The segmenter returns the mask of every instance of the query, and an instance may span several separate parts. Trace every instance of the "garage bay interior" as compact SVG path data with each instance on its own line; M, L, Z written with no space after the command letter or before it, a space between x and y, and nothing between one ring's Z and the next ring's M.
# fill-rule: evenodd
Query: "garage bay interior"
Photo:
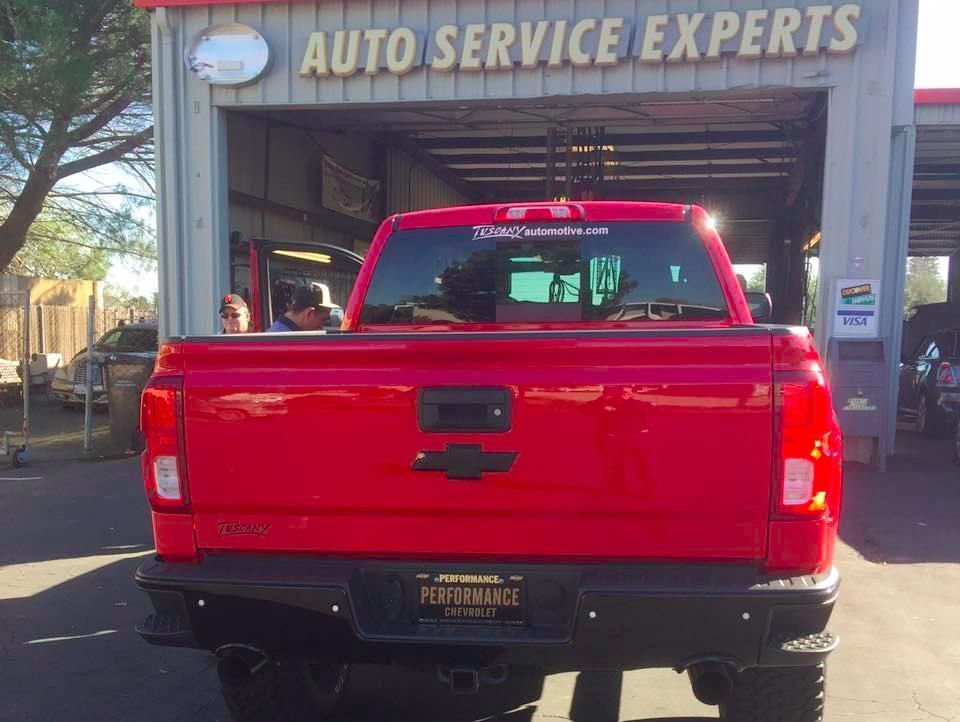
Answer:
M227 117L232 289L249 297L250 238L270 238L269 275L275 316L290 285L312 279L327 283L336 303L345 305L355 264L333 252L316 253L296 244L321 243L364 255L378 222L391 213L471 203L558 200L647 200L702 204L715 218L732 259L753 290L768 290L773 297L775 321L812 324L816 294L816 257L819 251L827 111L827 93L816 91L772 90L702 95L584 96L529 101L401 103L229 111Z

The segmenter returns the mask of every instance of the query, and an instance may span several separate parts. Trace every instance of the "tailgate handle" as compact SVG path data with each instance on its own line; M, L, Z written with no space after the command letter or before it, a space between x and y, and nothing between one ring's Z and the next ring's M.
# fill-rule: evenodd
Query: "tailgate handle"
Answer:
M418 398L418 421L421 430L427 432L466 432L479 433L508 431L511 426L511 395L509 389L500 387L435 387L421 389Z

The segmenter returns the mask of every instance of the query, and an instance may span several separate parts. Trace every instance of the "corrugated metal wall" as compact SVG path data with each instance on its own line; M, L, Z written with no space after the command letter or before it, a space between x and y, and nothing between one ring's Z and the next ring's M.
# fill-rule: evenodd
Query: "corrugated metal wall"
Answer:
M245 203L235 197L231 200L229 217L230 231L239 231L242 238L257 236L286 241L318 241L335 244L352 250L357 242L365 242L367 234L312 223L294 211L309 213L323 210L320 193L322 160L325 155L361 175L375 178L378 174L377 149L369 139L353 136L348 138L307 128L302 128L240 113L230 113L227 121L228 187L249 200ZM258 207L257 200L264 198L287 209L286 213Z
M392 149L389 154L387 169L387 201L389 213L414 211L436 207L445 207L466 204L468 200L425 167L419 164L402 150Z
M960 125L960 105L952 104L925 104L916 106L915 117L915 121L918 126L929 125Z
M518 25L522 20L597 17L624 17L635 28L650 14L666 14L823 5L822 0L791 1L787 0L353 0L346 2L320 0L262 5L256 3L193 8L182 11L182 37L187 39L212 23L238 21L259 29L275 53L272 71L258 84L240 89L214 88L211 101L219 105L245 105L380 102L420 99L464 99L532 97L589 93L654 93L770 86L810 87L851 81L862 62L883 56L888 0L862 0L865 12L858 26L864 41L857 53L849 56L825 56L754 60L725 59L719 62L642 64L633 59L608 68L566 66L555 70L542 66L529 70L435 73L422 66L399 78L384 72L370 78L362 72L347 78L301 78L298 73L311 31L322 30L408 27L421 34L445 24L508 22Z

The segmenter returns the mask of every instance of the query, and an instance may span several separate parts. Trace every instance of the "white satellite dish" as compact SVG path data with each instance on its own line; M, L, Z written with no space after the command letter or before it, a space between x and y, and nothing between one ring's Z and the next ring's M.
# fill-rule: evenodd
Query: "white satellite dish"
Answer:
M249 26L239 23L224 23L207 27L195 34L183 52L186 68L197 77L213 85L228 87L239 87L255 83L261 79L269 69L271 58L269 47L260 33Z

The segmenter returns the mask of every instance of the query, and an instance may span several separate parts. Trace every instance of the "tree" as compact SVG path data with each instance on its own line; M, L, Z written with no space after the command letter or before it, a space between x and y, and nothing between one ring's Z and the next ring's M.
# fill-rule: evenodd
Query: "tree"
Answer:
M29 249L19 263L28 272L38 257L68 246L89 251L151 257L153 243L151 229L136 212L136 206L152 202L152 129L150 101L149 29L147 15L127 0L0 0L0 271L6 269L26 243ZM147 189L140 194L123 185L96 186L82 175L109 163L118 163Z
M940 274L938 258L932 257L910 257L907 264L904 298L904 316L910 316L916 306L929 303L946 301L946 282Z
M819 263L813 263L813 259L808 257L805 262L806 264L806 288L802 318L803 324L811 328L815 326L816 320L817 297L819 288Z
M137 316L155 316L157 311L158 293L153 293L149 298L145 296L137 296L123 288L112 284L107 284L104 290L103 299L105 308L133 308Z
M747 279L747 291L754 292L766 292L766 265L761 265L749 279Z

